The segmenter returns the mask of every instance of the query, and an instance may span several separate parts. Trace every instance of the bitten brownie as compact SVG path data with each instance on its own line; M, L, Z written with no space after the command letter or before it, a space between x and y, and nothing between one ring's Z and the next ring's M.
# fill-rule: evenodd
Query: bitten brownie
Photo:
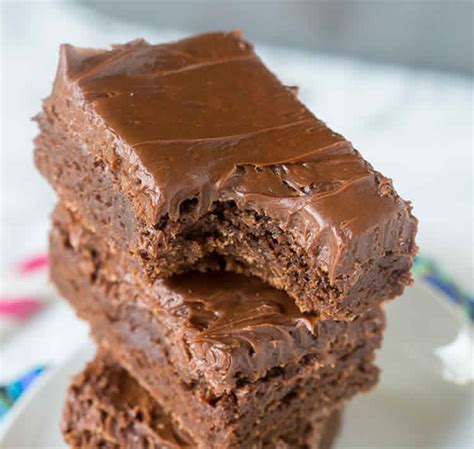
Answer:
M315 311L328 317L350 319L389 298L399 295L410 281L409 271L416 248L414 240L417 225L409 204L398 196L389 180L374 170L346 140L312 115L296 98L294 89L283 86L253 52L253 48L236 33L209 33L169 44L151 45L141 40L107 50L82 49L63 44L55 85L38 118L41 132L36 141L36 163L69 208L81 214L87 226L98 231L112 244L130 253L150 280L194 269L222 268L257 276L292 296L301 311Z
M81 373L74 377L68 390L63 411L62 429L65 440L73 449L144 449L192 449L196 447L189 435L178 427L155 400L120 366L102 352ZM338 413L329 418L317 419L310 422L302 420L297 433L289 436L284 435L263 448L274 449L329 449L337 434L339 423Z
M290 297L272 289L255 279L229 273L188 274L155 283L147 288L121 266L120 255L108 254L105 245L89 231L82 229L69 213L58 209L54 215L54 225L51 235L51 276L61 292L82 318L89 322L93 338L147 390L191 437L199 448L251 448L279 437L283 431L297 430L301 420L327 416L358 392L369 390L377 382L378 370L373 364L374 351L380 344L385 318L380 310L373 310L351 322L324 321L298 311ZM233 314L226 313L226 301L233 304Z
M192 272L157 281L151 286L137 273L130 273L127 253L113 253L100 237L85 229L72 213L59 204L52 216L53 228L51 232L50 247L53 281L82 317L89 320L104 314L115 323L122 334L133 333L147 334L147 337L135 343L151 355L160 350L166 353L174 368L185 382L203 384L205 395L215 399L224 393L230 393L238 384L255 381L266 376L273 368L295 366L311 357L321 366L333 365L356 349L368 337L381 337L385 321L383 312L377 308L350 322L322 319L309 313L300 312L288 295L265 284L257 278L223 272L196 273ZM92 296L94 301L83 299Z

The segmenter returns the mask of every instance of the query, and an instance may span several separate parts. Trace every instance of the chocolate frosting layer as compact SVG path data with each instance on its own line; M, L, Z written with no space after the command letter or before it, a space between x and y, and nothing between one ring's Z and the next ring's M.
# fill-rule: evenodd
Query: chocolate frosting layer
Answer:
M360 342L382 332L385 322L383 312L377 308L350 323L323 319L309 313L302 313L288 295L265 284L258 279L227 272L198 273L192 272L155 283L159 298L170 301L165 305L174 317L178 316L185 319L180 321L181 332L186 335L191 354L190 365L198 372L217 372L206 377L216 391L229 386L234 387L240 380L253 381L265 376L271 369L300 363L305 358L315 357L323 366L333 366L345 353L345 348L354 348ZM170 326L176 319L170 318Z
M410 207L396 195L389 180L373 170L348 141L313 116L295 97L294 89L283 86L254 53L253 48L236 33L211 33L169 44L151 45L142 40L116 46L111 51L74 48L69 45L62 45L60 64L53 97L74 99L91 124L103 128L114 141L115 153L111 169L133 177L125 182L134 198L136 208L146 215L144 219L153 225L166 215L176 221L186 204L193 204L192 213L196 218L207 212L215 201L235 201L242 207L254 210L271 218L286 231L312 256L316 256L331 279L350 270L354 262L379 257L387 251L409 253L414 251L413 235L416 224L410 213Z
M325 334L318 343L318 318L300 312L293 300L283 292L267 286L257 279L231 273L190 273L164 281L162 298L172 296L177 303L172 306L173 315L186 315L184 330L188 334L190 349L193 354L192 363L196 364L198 369L209 368L218 370L224 375L227 383L234 383L238 378L255 379L262 376L270 369L277 366L283 366L290 362L297 362L301 358L318 350L322 352L327 349L326 361L329 365L335 362L325 345L329 345L330 341Z

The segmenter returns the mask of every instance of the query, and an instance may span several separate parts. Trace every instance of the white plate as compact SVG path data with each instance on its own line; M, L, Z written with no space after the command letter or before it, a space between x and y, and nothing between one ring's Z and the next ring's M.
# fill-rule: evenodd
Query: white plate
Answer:
M381 383L375 392L355 399L346 410L341 434L336 445L336 449L385 449L474 449L474 409L472 385L458 385L443 378L441 362L434 353L435 349L453 341L460 327L460 319L447 303L437 298L423 286L416 286L407 290L403 298L392 303L387 306L389 324L383 348L379 353L378 360L383 372ZM62 366L50 372L37 382L16 405L3 424L0 446L5 449L43 449L64 448L59 428L60 416L64 395L70 376L81 369L94 353L93 345L89 344Z

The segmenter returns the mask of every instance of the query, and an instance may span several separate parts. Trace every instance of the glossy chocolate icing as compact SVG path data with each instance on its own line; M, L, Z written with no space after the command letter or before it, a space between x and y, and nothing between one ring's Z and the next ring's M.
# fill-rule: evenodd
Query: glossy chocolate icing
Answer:
M356 262L381 257L388 252L409 254L414 252L413 237L417 224L410 212L410 206L398 197L389 180L373 170L348 141L313 116L295 97L294 89L283 86L256 56L251 45L241 39L238 33L210 33L169 44L151 45L142 40L116 46L111 51L74 48L69 45L62 45L60 64L52 99L71 98L88 117L89 125L105 129L113 143L115 155L110 169L129 174L131 179L124 181L134 198L134 206L151 225L166 216L175 221L179 217L186 200L194 199L192 215L197 218L207 212L215 201L235 201L240 207L253 210L271 218L319 263L331 281L352 269Z
M300 312L293 300L283 292L270 287L255 278L229 273L190 273L157 283L162 285L161 298L173 298L172 313L187 316L181 331L189 336L189 348L193 355L191 364L196 364L198 370L211 369L219 371L223 377L219 382L233 385L239 377L252 380L264 376L269 369L290 363L297 363L303 357L318 351L327 364L335 363L327 346L331 340L325 335L318 340L318 332L323 330L317 327L319 319L311 315ZM353 325L358 329L360 325ZM216 388L220 385L216 382Z
M307 358L316 358L322 366L332 366L351 348L357 347L360 342L382 333L385 321L384 314L378 307L349 323L322 319L309 313L302 313L288 295L265 284L259 279L226 272L209 272L205 273L188 273L155 283L160 299L171 301L165 305L173 315L183 317L178 332L186 336L191 354L190 368L198 373L207 373L206 378L215 393L234 388L240 380L248 382L262 378L273 368L297 365ZM171 326L177 319L169 318Z

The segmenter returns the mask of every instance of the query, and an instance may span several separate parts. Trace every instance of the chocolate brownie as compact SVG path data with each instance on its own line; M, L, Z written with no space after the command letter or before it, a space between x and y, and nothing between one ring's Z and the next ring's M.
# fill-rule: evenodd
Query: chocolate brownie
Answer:
M346 139L330 130L298 101L294 90L281 84L256 55L251 46L235 32L205 34L169 44L151 45L142 40L104 50L83 49L63 44L54 88L38 118L41 132L36 141L36 164L61 196L63 202L83 215L84 222L114 245L130 252L150 280L197 268L204 269L220 267L257 276L292 296L301 311L314 311L329 317L350 319L386 299L399 295L410 280L409 272L416 247L414 240L417 225L409 204L398 196L390 181L372 168Z
M69 387L63 412L62 429L65 440L73 449L176 449L195 448L195 444L186 432L181 430L163 410L157 402L121 367L105 354L99 354L84 370L73 379ZM298 428L264 446L254 446L271 449L318 449L329 449L337 434L340 416L336 413L328 419L316 419L310 422L302 420Z
M74 215L59 205L53 215L51 239L52 276L60 289L82 316L95 316L92 306L120 325L121 333L128 333L139 329L149 337L139 342L143 350L153 352L159 347L166 353L174 368L186 383L199 382L205 384L206 396L217 397L232 390L239 383L256 381L276 367L296 366L306 358L313 358L322 366L332 364L352 351L367 337L380 334L384 324L384 315L377 308L351 322L323 319L312 314L300 312L290 297L255 278L227 272L188 273L157 281L151 286L137 273L130 272L129 256L125 253L113 253L100 237L84 228ZM94 297L94 302L80 300L85 295Z
M317 321L317 326L309 327L312 318L291 308L289 314L275 306L285 302L293 304L289 297L277 303L262 282L240 276L240 287L235 275L216 272L196 275L189 274L158 282L147 291L134 276L113 267L120 267L119 259L102 254L101 246L89 231L75 229L72 233L56 219L51 236L51 273L53 281L82 318L90 322L93 338L140 383L193 439L197 447L251 447L313 416L327 416L355 394L369 389L377 382L378 370L373 364L374 351L380 344L384 323L383 312L375 310L351 322ZM220 298L227 282L239 295L251 293L245 307L236 309L230 321L223 319ZM213 284L218 286L214 298L206 302L203 292L212 297ZM261 300L254 292L261 288ZM195 276L201 276L201 288ZM183 285L191 286L190 293ZM300 313L297 320L292 313ZM289 357L294 352L298 359ZM305 355L298 354L303 349Z

